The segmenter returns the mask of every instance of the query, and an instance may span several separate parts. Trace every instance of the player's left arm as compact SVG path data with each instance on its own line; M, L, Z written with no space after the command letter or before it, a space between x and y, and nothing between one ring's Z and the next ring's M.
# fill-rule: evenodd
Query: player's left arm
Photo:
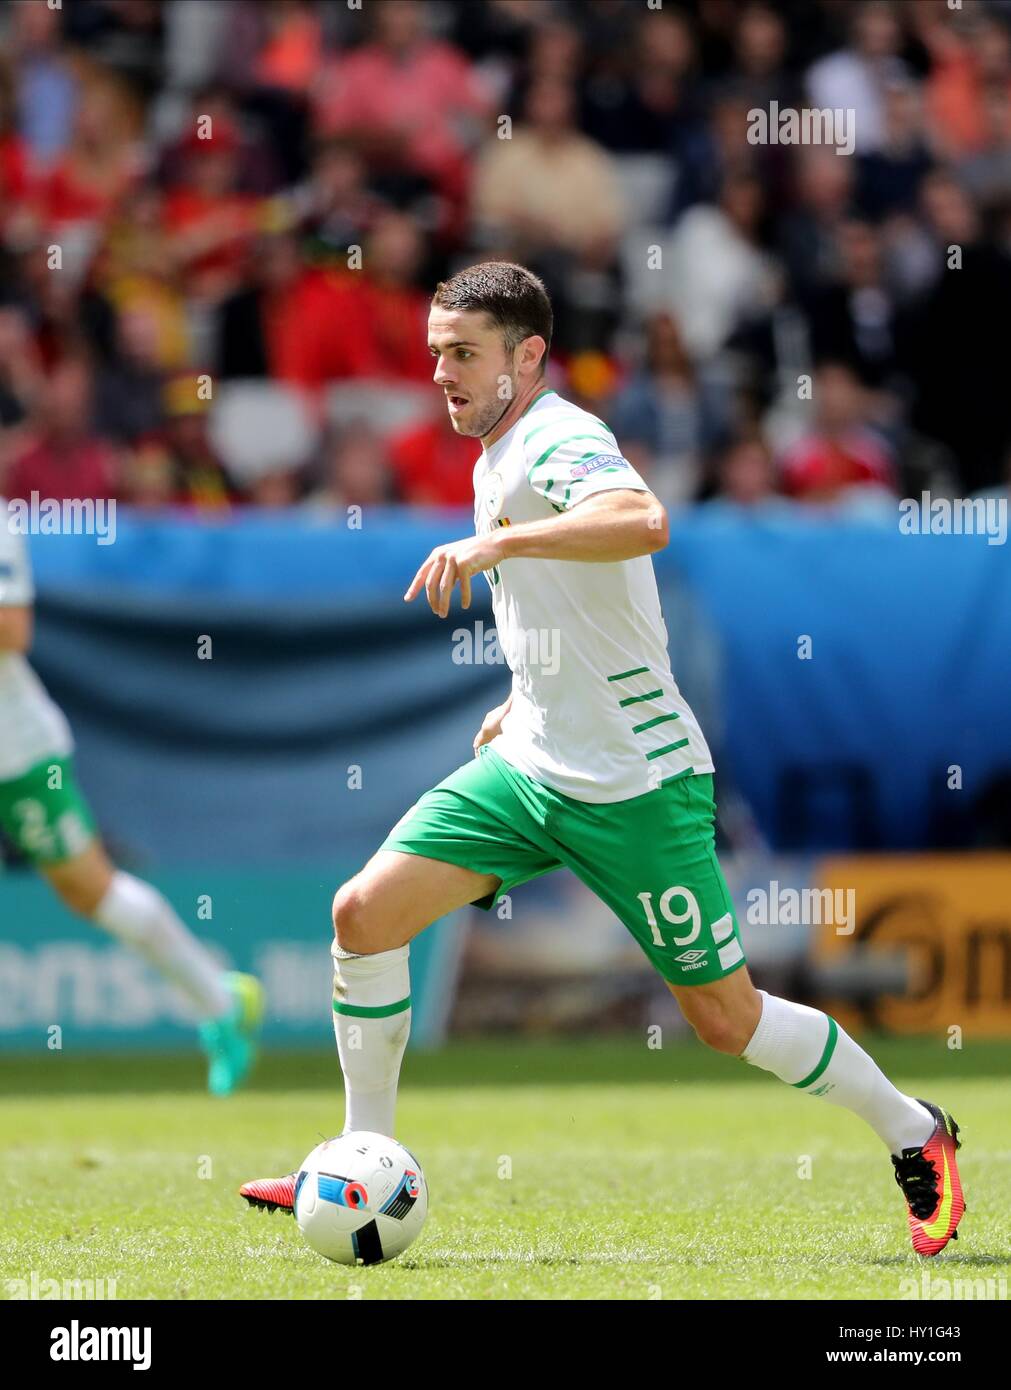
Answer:
M31 607L21 606L12 606L6 607L0 604L0 652L26 653L31 646L33 623L33 611Z
M437 547L420 567L404 597L410 602L424 586L433 613L447 617L452 590L459 581L463 608L470 607L472 577L513 556L588 562L616 562L651 554L665 547L669 538L667 511L653 493L642 489L610 488L590 494L554 517L495 529L490 533Z

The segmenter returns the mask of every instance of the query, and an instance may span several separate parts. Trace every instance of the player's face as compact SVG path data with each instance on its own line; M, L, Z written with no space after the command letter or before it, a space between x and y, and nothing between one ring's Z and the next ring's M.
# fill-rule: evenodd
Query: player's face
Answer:
M483 311L451 311L433 307L429 315L428 342L435 364L434 381L444 392L452 426L459 435L481 438L492 430L516 395L517 379L513 353L506 350L501 329L490 325Z

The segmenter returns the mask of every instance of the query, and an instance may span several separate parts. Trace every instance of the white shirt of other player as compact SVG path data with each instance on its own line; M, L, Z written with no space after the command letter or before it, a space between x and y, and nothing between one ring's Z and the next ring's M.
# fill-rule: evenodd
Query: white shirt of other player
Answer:
M574 799L600 804L643 795L675 776L714 771L706 740L671 674L664 621L650 555L618 562L587 562L510 557L485 574L492 591L498 642L513 674L513 703L491 745L516 769ZM548 389L540 394L513 427L479 457L474 473L476 532L553 517L594 493L615 489L651 490L622 455L612 432L598 419Z
M72 736L65 717L49 696L22 653L0 650L0 782L16 780L45 759L69 755L73 748ZM7 500L0 496L0 607L24 607L33 605L34 590L25 536L11 530Z

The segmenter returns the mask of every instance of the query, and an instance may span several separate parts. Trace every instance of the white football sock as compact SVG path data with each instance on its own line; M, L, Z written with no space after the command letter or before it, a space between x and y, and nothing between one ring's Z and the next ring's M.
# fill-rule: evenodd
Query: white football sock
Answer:
M409 966L409 943L395 949L369 955L357 955L343 951L335 937L331 948L334 964L333 1024L345 1083L346 1107L343 1133L356 1130L368 1130L394 1137L394 1121L399 1073L410 1030L411 1014Z
M225 984L221 967L185 926L167 900L152 886L123 871L116 871L106 894L92 915L93 922L141 955L163 975L174 982L193 1002L202 1018L217 1018L230 1011L234 1002Z
M823 1096L828 1102L848 1108L866 1121L896 1156L903 1148L920 1146L929 1138L936 1122L919 1102L897 1090L863 1049L826 1013L758 990L764 1004L759 1023L741 1057L809 1095Z

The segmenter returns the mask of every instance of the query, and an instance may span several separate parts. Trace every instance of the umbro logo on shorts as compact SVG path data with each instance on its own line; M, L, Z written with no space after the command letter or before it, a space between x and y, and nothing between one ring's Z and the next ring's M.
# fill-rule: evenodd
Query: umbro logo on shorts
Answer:
M705 957L707 953L707 949L696 949L686 951L674 958L676 962L688 964L699 961Z

